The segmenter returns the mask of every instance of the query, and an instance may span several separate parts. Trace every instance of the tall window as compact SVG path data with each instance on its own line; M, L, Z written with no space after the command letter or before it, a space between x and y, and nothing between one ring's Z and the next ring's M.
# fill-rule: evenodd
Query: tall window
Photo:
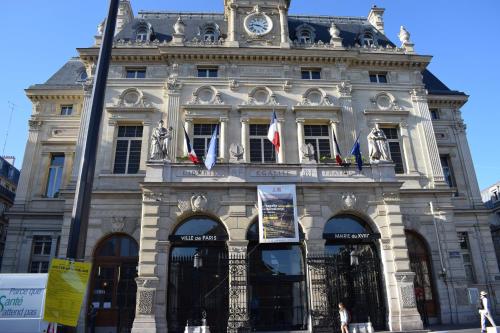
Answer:
M455 187L456 185L455 181L451 164L451 161L449 155L441 155L440 158L444 176L446 181L450 188L451 187Z
M60 114L63 115L67 116L72 115L73 111L73 105L62 105Z
M217 67L198 67L198 77L208 77L212 78L214 77L218 77L218 71Z
M118 131L118 135L116 145L114 168L114 174L136 174L139 170L142 140L143 126L119 126Z
M315 152L315 159L318 163L323 157L328 158L331 158L330 141L329 130L328 125L304 125L305 144L312 144L314 148Z
M215 128L218 125L213 123L211 124L194 124L193 133L193 148L195 151L197 156L200 158L204 157L209 147L211 137ZM218 144L216 150L218 157ZM219 132L219 126L217 131ZM217 136L220 134L218 133Z
M34 236L33 238L31 254L31 259L29 271L31 273L47 273L48 271L51 254L52 238L51 236Z
M387 138L389 145L391 157L395 165L395 172L398 174L403 174L404 170L403 159L400 144L400 139L398 133L398 128L381 128L384 132Z
M386 83L388 82L387 77L387 73L378 73L370 72L369 74L370 82L373 83Z
M59 192L62 184L64 161L65 158L63 153L55 153L51 155L46 191L45 195L49 198L55 198L59 196Z
M457 234L463 260L466 277L467 281L471 284L476 282L470 248L468 233L466 232L458 232Z
M143 27L139 29L138 28L136 35L136 40L139 41L145 41L147 40L148 32L147 28Z
M428 111L430 111L431 119L434 120L439 120L440 118L439 109L435 108L432 108Z
M277 157L273 144L269 141L267 137L269 125L265 124L250 124L249 128L250 136L250 161L260 163L276 163Z
M142 79L146 77L146 69L144 68L127 68L126 71L126 78L138 79Z
M311 80L320 79L321 77L321 70L319 69L302 69L301 72L301 78L304 79Z

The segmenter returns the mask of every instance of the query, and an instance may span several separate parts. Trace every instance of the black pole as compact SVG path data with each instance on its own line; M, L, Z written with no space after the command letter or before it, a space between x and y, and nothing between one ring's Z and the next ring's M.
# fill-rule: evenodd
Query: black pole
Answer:
M75 193L67 252L67 257L73 259L82 259L84 256L84 252L88 226L88 221L97 153L98 145L98 139L104 103L107 79L110 60L119 4L119 0L110 0L108 13L98 60L94 82L91 101L91 107L89 123L82 154L82 161Z

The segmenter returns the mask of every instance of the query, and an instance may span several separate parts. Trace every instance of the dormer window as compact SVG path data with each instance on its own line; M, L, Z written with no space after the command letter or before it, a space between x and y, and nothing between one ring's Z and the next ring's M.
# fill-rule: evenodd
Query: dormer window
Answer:
M136 36L136 40L139 41L147 41L148 39L148 32L146 28L141 28L137 30Z
M299 37L299 42L302 43L307 44L312 42L311 33L311 32L307 30L303 30L302 32L301 30L301 35Z
M297 39L296 41L301 44L310 44L315 42L315 29L311 26L307 24L302 24L296 28L296 35Z
M148 22L144 21L140 21L134 25L135 32L136 36L136 41L139 42L146 42L151 40L154 39L153 34L154 36L153 28L152 30L152 25Z
M370 32L365 32L362 37L361 44L362 46L371 47L375 45L375 41L372 33Z
M204 42L213 43L218 41L220 36L220 30L218 26L214 23L208 23L200 27L200 34L201 38Z

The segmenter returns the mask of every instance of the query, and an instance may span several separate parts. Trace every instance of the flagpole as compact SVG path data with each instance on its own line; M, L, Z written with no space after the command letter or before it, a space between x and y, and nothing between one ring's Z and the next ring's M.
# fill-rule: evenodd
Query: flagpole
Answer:
M119 0L110 0L108 13L98 60L91 100L90 118L83 148L82 159L75 194L72 213L68 244L66 257L73 259L83 259L85 255L85 246L87 234L90 205L94 176L98 146L98 140L103 110L107 79L119 4Z

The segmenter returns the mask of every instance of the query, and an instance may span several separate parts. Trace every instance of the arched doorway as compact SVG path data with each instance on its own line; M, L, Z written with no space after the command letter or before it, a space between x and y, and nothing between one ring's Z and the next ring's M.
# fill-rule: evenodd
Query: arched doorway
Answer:
M307 301L307 292L305 266L302 242L304 238L304 234L299 226L300 243L259 244L259 238L258 223L254 222L247 231L248 246L249 274L248 281L249 313L251 330L260 331L279 331L306 330L308 314Z
M386 328L385 301L383 295L382 273L380 265L380 260L376 242L380 238L380 234L376 233L360 218L350 215L339 215L328 220L325 226L323 236L326 241L325 250L327 265L327 278L328 284L327 288L331 306L335 309L341 301L351 314L352 323L371 323L376 330L382 330ZM334 324L334 329L340 328L340 322ZM338 316L333 316L333 321L339 320Z
M88 306L88 314L92 305L95 312L95 320L89 319L87 323L89 326L94 325L98 331L114 333L130 332L135 315L136 295L137 286L135 280L137 276L138 254L138 246L136 241L130 236L123 234L113 234L100 242L96 248L94 254L94 262Z
M415 232L407 230L405 232L410 262L410 268L415 274L414 287L417 304L417 308L421 316L422 321L426 326L432 323L436 323L438 320L438 307L435 295L431 263L428 248L423 238Z
M168 332L183 332L187 323L192 326L201 326L204 318L212 333L225 332L227 328L228 314L228 251L225 243L228 239L227 231L221 223L207 216L194 216L184 221L177 227L169 238L172 243L169 259L169 269L167 313Z

